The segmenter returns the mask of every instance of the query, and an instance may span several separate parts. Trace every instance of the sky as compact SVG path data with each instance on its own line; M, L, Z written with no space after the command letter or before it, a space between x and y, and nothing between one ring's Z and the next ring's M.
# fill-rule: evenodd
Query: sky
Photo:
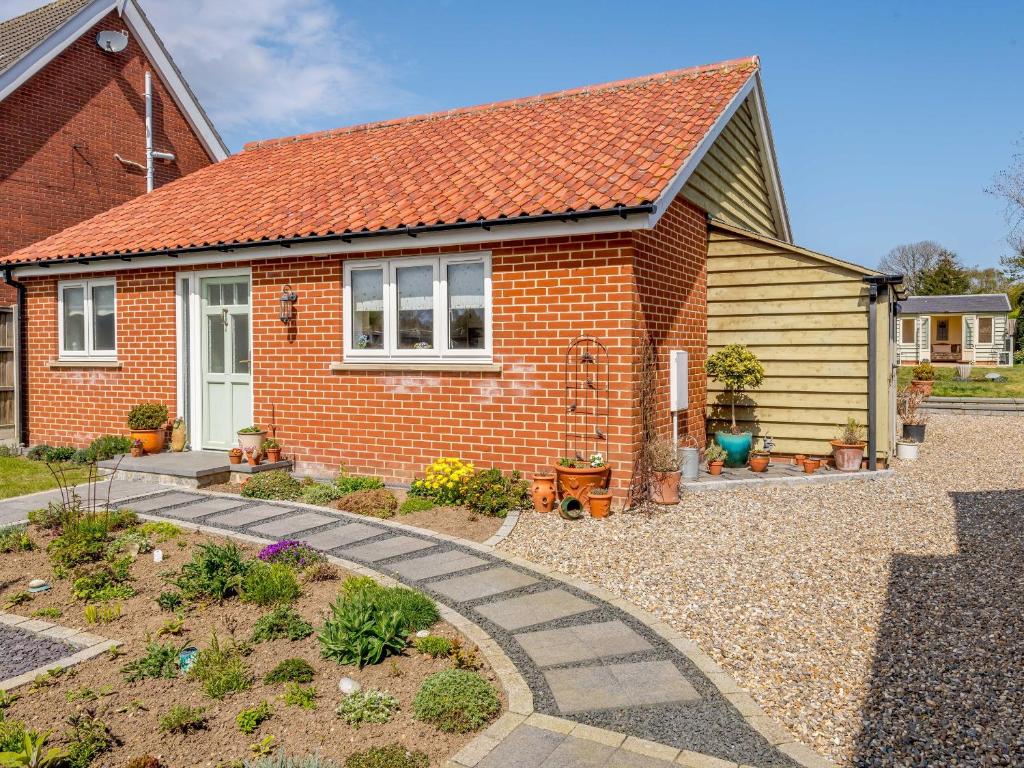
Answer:
M1008 251L1003 202L984 191L1024 148L1024 1L910 2L642 2L503 2L320 0L140 0L157 29L233 152L247 141L513 98L756 54L760 56L768 106L794 237L798 244L872 267L894 245L931 238L958 253L966 265L995 266ZM39 0L0 0L10 16L38 5Z

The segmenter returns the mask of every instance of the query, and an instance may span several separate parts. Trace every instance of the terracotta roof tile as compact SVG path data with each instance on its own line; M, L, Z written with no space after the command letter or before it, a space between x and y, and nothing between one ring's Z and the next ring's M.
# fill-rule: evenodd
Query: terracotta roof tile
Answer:
M113 253L146 252L208 244L225 244L340 233L640 205L655 201L725 108L759 66L756 57L512 101L249 144L246 150L9 255L1 263L20 263Z

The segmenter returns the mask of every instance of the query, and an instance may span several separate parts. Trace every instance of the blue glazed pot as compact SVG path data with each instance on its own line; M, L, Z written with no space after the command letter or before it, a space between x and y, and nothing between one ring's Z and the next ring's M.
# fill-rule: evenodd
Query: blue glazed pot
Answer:
M746 432L735 434L725 431L717 431L715 435L715 441L728 453L725 463L726 467L742 467L747 464L749 455L752 448L752 433Z

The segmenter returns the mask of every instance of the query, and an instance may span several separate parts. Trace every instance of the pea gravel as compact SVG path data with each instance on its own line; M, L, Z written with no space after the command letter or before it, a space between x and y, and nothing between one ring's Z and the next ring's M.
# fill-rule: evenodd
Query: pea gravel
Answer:
M800 740L846 766L1024 765L1024 460L1024 417L934 416L918 462L896 462L896 477L823 486L747 489L689 496L676 506L648 515L625 513L604 520L564 521L554 515L524 514L502 549L598 584L648 609L694 640Z

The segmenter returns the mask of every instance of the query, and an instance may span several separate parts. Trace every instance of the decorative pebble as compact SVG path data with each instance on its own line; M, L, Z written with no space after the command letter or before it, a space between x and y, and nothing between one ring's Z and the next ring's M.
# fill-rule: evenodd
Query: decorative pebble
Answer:
M424 629L417 632L416 635L417 638L424 638L429 636L430 634L429 630Z
M29 592L37 593L46 591L50 589L50 585L44 580L36 577L29 582L28 587Z
M349 677L342 677L339 682L338 687L341 693L346 696L361 691L361 684Z

